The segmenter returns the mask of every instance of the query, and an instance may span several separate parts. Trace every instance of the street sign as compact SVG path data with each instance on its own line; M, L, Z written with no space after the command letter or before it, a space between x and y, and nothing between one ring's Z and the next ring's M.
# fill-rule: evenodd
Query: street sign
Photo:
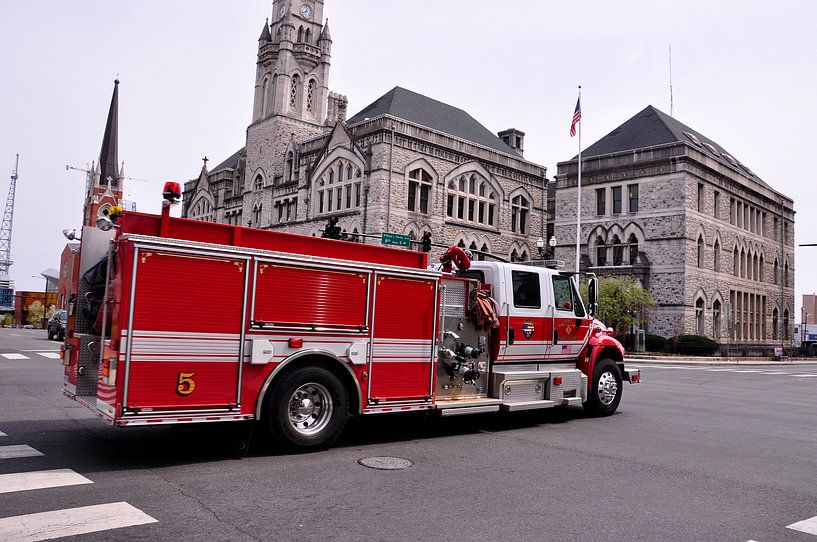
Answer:
M410 248L411 244L411 240L410 236L406 235L399 234L393 233L382 233L381 238L381 243L382 245L399 247L404 248Z

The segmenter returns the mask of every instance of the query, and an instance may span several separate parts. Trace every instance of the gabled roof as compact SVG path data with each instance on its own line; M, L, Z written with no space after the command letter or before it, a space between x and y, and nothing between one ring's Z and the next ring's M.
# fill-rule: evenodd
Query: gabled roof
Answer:
M650 105L581 152L583 158L604 155L672 143L685 142L705 153L740 170L744 174L767 187L769 186L719 144L707 137L654 107Z
M444 103L400 87L395 87L348 120L350 126L370 118L386 115L390 115L405 120L508 154L518 156L517 152L509 147L493 133L464 111Z
M214 168L214 169L209 172L211 175L215 173L219 172L223 170L230 169L234 170L237 168L241 154L244 152L245 148L244 146L232 155Z

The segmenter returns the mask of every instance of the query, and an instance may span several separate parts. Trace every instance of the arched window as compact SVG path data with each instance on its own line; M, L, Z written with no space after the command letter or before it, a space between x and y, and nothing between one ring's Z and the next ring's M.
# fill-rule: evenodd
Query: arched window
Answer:
M260 174L258 175L257 175L254 181L254 186L255 190L261 190L263 187L263 178Z
M761 282L765 280L764 259L764 257L761 253L759 263L759 279Z
M785 261L784 268L784 270L783 285L787 287L789 286L789 266L788 261Z
M718 339L721 337L721 317L722 309L720 300L715 300L713 304L713 338Z
M340 183L344 181L344 166L342 162L339 162L337 167L338 173L338 183Z
M328 182L330 185L334 183L334 171L330 169L329 173L328 174Z
M304 41L307 43L311 43L311 29L307 28L305 31L304 37Z
M704 243L703 236L700 234L697 243L697 266L702 269L704 262Z
M736 246L734 250L733 261L733 273L735 277L739 277L739 253L737 248Z
M773 276L774 284L777 285L779 280L778 275L779 277L779 266L778 261L779 260L775 259L773 272Z
M451 181L448 186L447 205L447 213L448 217L486 226L496 227L496 214L498 198L485 179L476 173L462 175L457 182ZM477 185L481 186L478 191Z
M740 254L740 277L743 278L746 276L746 257L745 252L742 248Z
M613 256L613 266L619 266L623 264L623 246L619 237L615 235L612 240Z
M779 336L778 332L779 324L779 313L777 308L774 307L772 315L772 340L778 340Z
M527 261L529 260L529 256L527 250L523 250L520 256L520 261Z
M262 206L260 205L253 209L253 227L257 227L256 228L260 227L261 215Z
M486 256L489 252L489 248L485 242L480 250L481 253L477 255L477 259L481 261L485 260Z
M517 252L516 249L513 249L510 256L510 260L511 262L515 262L519 261L519 257Z
M318 185L318 213L320 214L324 212L325 198L325 192L324 188L325 184L323 180L321 180Z
M753 257L753 279L755 280L759 280L759 260L757 255L756 253Z
M629 261L630 265L635 265L638 254L638 250L639 246L638 244L638 240L635 235L636 234L631 234L628 241L629 247Z
M298 30L298 35L297 42L303 42L304 34L304 30L303 26L300 26Z
M529 212L530 204L524 196L518 195L512 199L511 206L511 228L513 232L517 232L521 234L527 234L527 223Z
M349 164L348 166L347 164L346 175L346 179L349 180L353 178L353 173L352 175L353 169L351 164Z
M783 315L783 336L784 340L790 340L789 319L789 313L788 309L785 309Z
M716 239L713 249L714 263L714 271L720 272L721 268L721 252L720 243L718 239Z
M597 237L597 242L596 255L597 265L599 267L607 265L607 249L606 245L604 241L601 237Z
M292 151L288 151L286 159L286 169L285 173L286 177L285 177L287 182L295 181L294 174L294 155Z
M294 74L291 79L290 98L289 105L291 109L295 110L297 107L297 102L298 96L300 89L300 78L298 74Z
M702 336L705 335L704 304L703 298L698 298L695 305L695 310L696 332L697 334Z
M269 82L270 84L269 76L265 76L262 86L261 107L261 116L266 117L269 111Z
M316 84L314 79L310 79L307 86L306 105L306 109L308 112L312 112L313 108L315 88Z
M409 176L407 204L407 210L427 214L429 211L429 196L431 187L432 177L428 172L421 168L417 168L409 172ZM351 177L351 166L348 173Z

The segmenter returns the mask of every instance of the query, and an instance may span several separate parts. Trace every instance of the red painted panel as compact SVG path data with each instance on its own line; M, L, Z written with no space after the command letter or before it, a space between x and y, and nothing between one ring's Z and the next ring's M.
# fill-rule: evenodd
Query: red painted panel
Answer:
M434 302L436 282L432 280L420 280L381 276L377 278L374 331L375 337L388 338L432 339L434 319L436 314L436 307Z
M366 274L306 268L259 263L258 267L255 306L255 312L251 319L268 322L352 326L366 326L366 298L368 283Z
M373 398L393 400L402 399L415 399L429 396L430 380L430 371L431 363L408 363L390 362L380 363L374 362L372 372L376 376L372 381L371 394Z
M142 408L146 407L159 408L186 408L193 409L227 405L235 402L236 395L237 367L235 363L190 362L139 362L131 364L128 394L128 406ZM194 387L192 393L185 395L178 392L187 392L190 388L190 381Z
M240 333L241 315L246 262L191 255L173 254L143 249L139 254L134 320L134 329L144 330L207 333Z

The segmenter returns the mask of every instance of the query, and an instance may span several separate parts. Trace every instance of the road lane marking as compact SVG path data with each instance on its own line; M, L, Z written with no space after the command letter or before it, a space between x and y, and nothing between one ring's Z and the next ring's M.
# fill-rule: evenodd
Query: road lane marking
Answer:
M41 349L23 349L19 351L21 352L46 352L40 348ZM60 350L53 350L51 351L47 351L50 352L57 352Z
M797 522L787 526L786 528L789 529L794 530L813 535L817 535L817 516L816 516L809 519Z
M4 437L8 435L4 433L5 432L0 431L0 437Z
M43 456L44 454L29 446L25 445L11 445L7 446L0 446L0 460L5 459L19 458L26 457Z
M84 534L158 522L157 520L125 502L87 506L11 517L0 519L0 539L31 542Z
M59 353L57 352L38 352L39 355L50 359L60 359L61 357Z
M84 484L92 484L92 481L70 469L54 469L56 470L35 471L0 475L0 494L20 491L24 491ZM0 535L0 540L5 539Z
M799 378L806 378L813 377L817 377L817 374L795 374L791 375L791 376Z
M7 359L14 360L29 359L28 357L22 354L16 353L10 353L6 354L0 354L0 356L4 357Z

